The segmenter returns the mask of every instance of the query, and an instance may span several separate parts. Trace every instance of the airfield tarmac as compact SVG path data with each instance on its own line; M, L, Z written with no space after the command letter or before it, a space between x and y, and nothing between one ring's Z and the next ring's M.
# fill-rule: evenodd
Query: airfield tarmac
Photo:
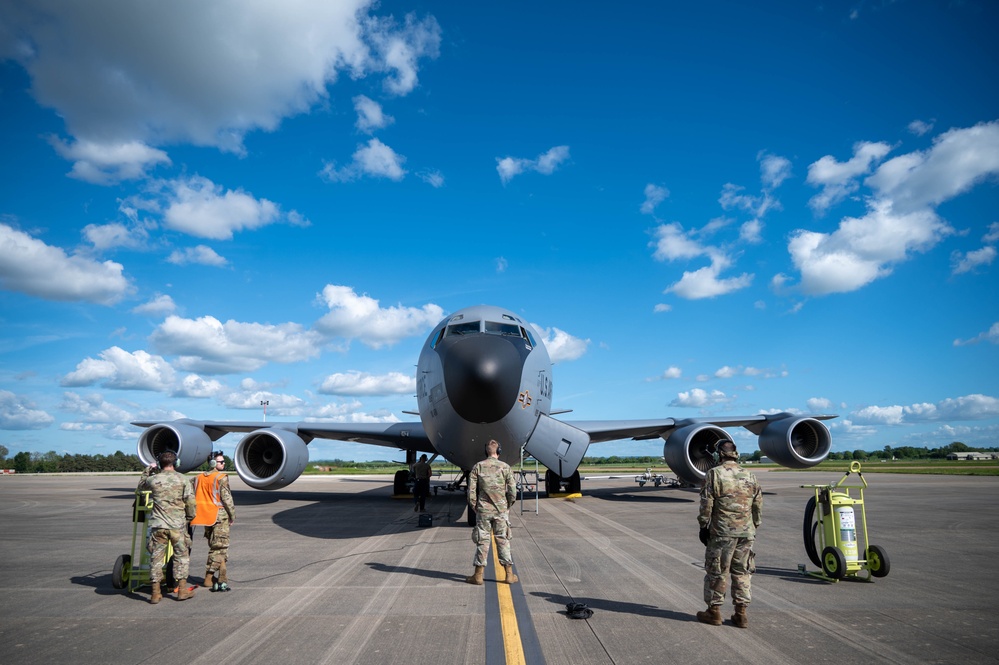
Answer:
M698 624L693 614L702 608L703 548L697 539L696 492L636 485L631 476L584 481L582 499L540 499L538 514L531 499L512 511L514 561L520 585L497 584L495 563L488 566L484 588L465 584L474 554L461 495L442 492L428 503L435 526L419 529L411 501L392 499L389 478L309 476L278 492L256 492L231 476L237 510L230 553L231 594L199 589L192 600L149 605L147 590L132 594L112 588L111 567L131 546L131 504L137 476L2 476L0 484L0 662L7 663L406 663L505 663L522 653L522 662L555 665L716 662L763 663L978 663L999 661L999 584L995 571L999 553L999 478L867 474L867 521L871 542L884 548L890 560L891 574L872 583L845 580L832 585L798 573L798 563L807 563L801 533L804 504L812 492L799 485L837 482L843 474L760 472L764 493L764 523L759 533L749 630L730 625L731 601L724 606L724 626ZM207 548L200 529L195 534L190 578L200 583ZM586 603L595 613L589 620L570 620L564 608L568 602Z

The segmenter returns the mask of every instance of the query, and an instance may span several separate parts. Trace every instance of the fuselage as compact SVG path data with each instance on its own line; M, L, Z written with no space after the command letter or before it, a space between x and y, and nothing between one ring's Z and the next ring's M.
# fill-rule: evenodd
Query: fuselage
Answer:
M491 306L474 306L457 311L440 322L428 337L419 357L416 380L419 412L426 433L437 452L465 471L484 458L484 446L492 438L501 444L501 459L511 464L519 463L521 446L529 439L541 415L550 413L552 392L551 362L546 349L529 323L507 310Z

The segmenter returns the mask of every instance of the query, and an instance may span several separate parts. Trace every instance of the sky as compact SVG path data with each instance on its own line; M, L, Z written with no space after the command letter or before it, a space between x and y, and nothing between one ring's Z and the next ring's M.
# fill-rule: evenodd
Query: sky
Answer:
M139 432L131 420L175 419L385 422L414 419L416 358L429 330L447 314L476 303L507 307L535 325L555 361L553 407L581 420L830 412L833 450L999 445L999 71L999 5L986 1L723 2L598 4L581 2L435 3L418 0L317 2L2 0L0 14L0 442L14 452L133 453ZM402 459L393 449L314 440L312 459ZM595 443L589 455L660 455L662 441ZM743 453L754 449L755 436L733 431ZM239 439L230 434L218 443L230 455Z

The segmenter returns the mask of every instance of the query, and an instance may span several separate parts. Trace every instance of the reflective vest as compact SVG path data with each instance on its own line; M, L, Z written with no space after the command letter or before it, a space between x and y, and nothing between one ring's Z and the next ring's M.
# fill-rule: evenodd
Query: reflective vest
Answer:
M195 477L195 495L197 506L195 519L191 521L191 525L213 526L216 522L223 505L221 501L220 492L221 481L227 474L217 471L203 473Z

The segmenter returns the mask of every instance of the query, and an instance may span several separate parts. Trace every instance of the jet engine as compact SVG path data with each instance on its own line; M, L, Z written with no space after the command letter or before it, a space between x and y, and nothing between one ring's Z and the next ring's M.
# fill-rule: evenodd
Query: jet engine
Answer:
M141 434L137 446L137 455L145 467L155 463L160 453L171 451L177 455L178 461L175 467L178 472L185 473L201 466L210 456L213 450L213 442L207 433L201 428L181 421L152 425Z
M265 490L274 490L283 488L298 478L307 466L309 458L307 444L296 433L283 429L274 428L256 430L246 435L237 446L234 457L234 461L238 475L247 484L256 489Z
M710 424L693 424L678 429L672 432L664 444L664 458L668 466L682 481L698 486L703 480L707 472L714 464L713 451L719 441L733 441L728 432L721 428Z
M794 418L788 417L768 423L759 436L759 449L773 461L786 467L800 469L812 467L825 460L831 450L831 436L829 430L821 421L806 417Z

